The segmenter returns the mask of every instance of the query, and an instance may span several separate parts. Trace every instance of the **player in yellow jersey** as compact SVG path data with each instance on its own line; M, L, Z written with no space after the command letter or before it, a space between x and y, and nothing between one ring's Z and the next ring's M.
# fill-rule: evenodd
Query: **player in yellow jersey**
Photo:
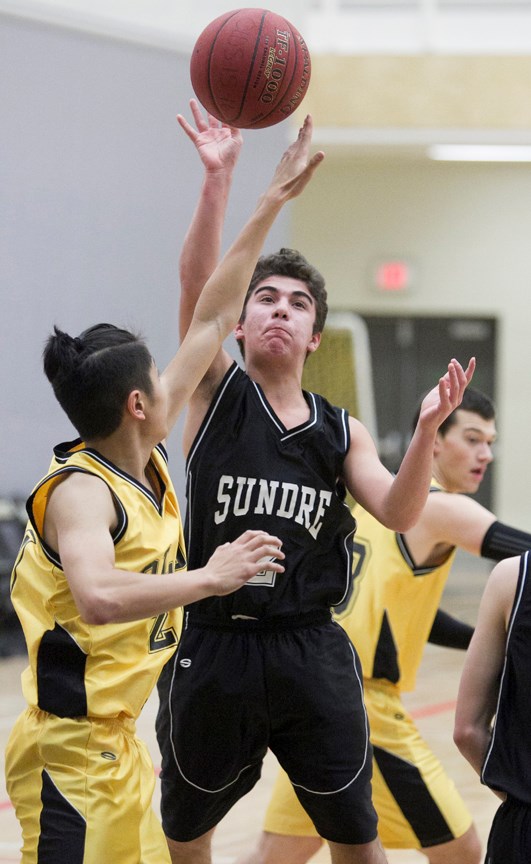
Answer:
M478 864L481 856L480 842L470 815L452 780L424 741L401 700L401 692L414 689L417 672L427 638L449 646L465 648L473 630L436 610L457 549L499 560L531 547L531 535L497 522L495 515L464 493L476 493L492 458L492 445L496 436L494 408L488 397L468 387L459 406L440 427L434 447L432 489L418 523L403 535L385 528L361 507L354 507L356 522L353 595L336 616L358 649L364 675L364 691L373 748L373 801L379 818L378 833L385 848L421 849L431 864ZM255 851L237 864L303 864L316 852L322 842L284 773L279 774L265 818L264 829Z
M202 568L187 572L181 520L162 443L239 316L246 290L266 235L285 202L302 192L324 154L309 155L313 122L307 117L295 143L288 148L256 209L208 282L187 335L167 369L160 375L142 339L107 323L94 326L74 338L56 328L44 347L44 369L58 400L80 437L76 441L56 446L50 468L28 499L29 524L12 574L11 595L27 641L29 665L23 674L23 690L28 706L14 726L6 751L7 788L23 830L22 864L103 864L159 864L170 860L166 840L150 806L155 776L145 745L135 736L135 720L179 638L180 622L176 607L211 596L233 592L262 569L264 557L271 558L270 570L283 573L281 541L264 531L248 530L237 539L218 548ZM239 131L215 123L211 131L226 169L242 143Z

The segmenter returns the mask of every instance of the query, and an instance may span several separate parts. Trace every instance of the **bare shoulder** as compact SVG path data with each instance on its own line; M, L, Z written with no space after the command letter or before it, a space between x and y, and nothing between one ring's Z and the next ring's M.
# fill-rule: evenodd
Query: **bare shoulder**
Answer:
M509 620L514 603L522 558L518 555L498 562L493 569L487 582L480 606L486 610L486 615L490 614L495 618L503 617L506 627Z
M492 592L511 593L513 595L516 588L522 560L522 556L516 556L504 559L495 565L489 577L487 584L488 589Z
M185 455L187 455L206 415L224 377L233 362L229 355L225 354L222 360L212 365L190 397L188 402L182 442Z
M365 447L376 448L376 445L371 435L368 430L361 421L349 415L350 448L351 450Z
M493 514L477 501L467 495L460 492L450 492L443 489L434 489L429 494L426 502L425 509L428 514L433 514L437 516L441 514L452 514L457 518L464 516L470 516L484 514L487 518L491 519L495 518Z
M477 526L478 530L484 534L489 526L496 520L496 516L489 510L477 501L467 495L460 492L448 492L444 490L434 490L428 495L424 509L423 516L426 522L435 525L458 525Z
M89 513L92 518L95 514L101 517L107 516L112 522L115 518L115 510L111 491L103 479L87 472L75 471L65 476L59 483L54 486L48 500L46 514L48 523L62 524L71 523L79 519L86 519Z

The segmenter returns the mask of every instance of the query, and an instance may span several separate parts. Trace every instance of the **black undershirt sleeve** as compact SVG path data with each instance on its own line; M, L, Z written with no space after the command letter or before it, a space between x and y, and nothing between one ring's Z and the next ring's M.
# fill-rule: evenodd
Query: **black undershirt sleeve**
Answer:
M429 642L440 646L466 650L472 637L474 630L472 626L455 618L440 608L437 611L428 640Z
M520 555L531 548L531 534L501 523L496 520L488 529L483 540L480 555L484 557L499 561L509 557Z

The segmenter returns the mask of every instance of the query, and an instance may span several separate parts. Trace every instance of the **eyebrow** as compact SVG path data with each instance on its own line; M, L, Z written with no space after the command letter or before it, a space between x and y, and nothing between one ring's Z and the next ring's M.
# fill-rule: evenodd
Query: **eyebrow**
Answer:
M480 428L473 425L466 425L462 427L464 432L474 432L484 437L488 438L492 438L492 440L496 440L497 436L497 432L492 435L487 435L484 430Z
M302 297L308 300L312 304L314 303L314 299L310 292L298 289L294 289L290 296ZM254 291L255 295L257 295L263 291L279 295L279 289L274 286L262 285Z

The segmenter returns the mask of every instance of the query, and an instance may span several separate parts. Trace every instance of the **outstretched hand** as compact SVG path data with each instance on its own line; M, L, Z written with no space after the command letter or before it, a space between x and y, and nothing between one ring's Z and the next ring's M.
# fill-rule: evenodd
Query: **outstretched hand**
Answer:
M240 130L222 123L207 112L205 119L196 99L190 99L190 105L196 127L195 129L182 115L178 114L177 119L181 127L197 148L200 157L207 171L232 170L237 162L243 141L242 135Z
M313 127L313 121L311 115L307 115L299 132L296 141L291 144L284 153L277 167L270 185L270 191L279 194L282 200L288 200L297 196L301 193L311 178L316 168L324 160L324 151L318 151L311 158L309 154L312 139Z
M248 530L231 543L225 543L217 548L207 563L206 568L211 574L213 594L221 596L231 593L240 587L251 578L266 568L270 571L280 573L284 572L284 568L280 562L285 557L281 549L281 541L277 538L262 531Z
M476 362L475 358L471 358L465 371L457 359L452 359L449 364L447 373L440 379L438 385L429 392L422 402L419 417L418 424L427 427L437 429L444 421L461 403L465 389L470 382L474 373Z

